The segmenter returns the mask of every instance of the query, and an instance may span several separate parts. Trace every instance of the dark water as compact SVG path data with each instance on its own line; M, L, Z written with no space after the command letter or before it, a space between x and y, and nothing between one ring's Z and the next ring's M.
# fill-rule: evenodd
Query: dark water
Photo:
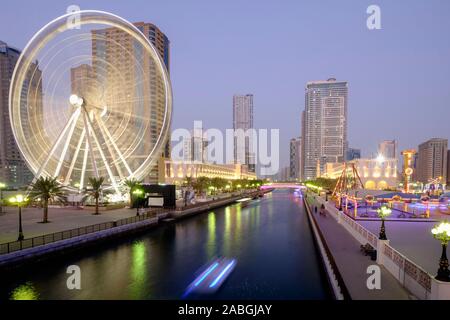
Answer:
M201 298L225 299L329 299L329 290L320 264L306 216L300 199L295 197L290 191L276 191L244 208L236 204L151 230L144 235L112 244L106 247L96 248L57 262L29 266L26 273L16 277L21 280L9 279L0 289L1 299L27 298L50 299L179 299L189 284L194 280L196 272L215 256L235 257L238 265L219 291L213 295ZM66 268L73 263L81 268L81 290L68 290L66 284L67 277Z

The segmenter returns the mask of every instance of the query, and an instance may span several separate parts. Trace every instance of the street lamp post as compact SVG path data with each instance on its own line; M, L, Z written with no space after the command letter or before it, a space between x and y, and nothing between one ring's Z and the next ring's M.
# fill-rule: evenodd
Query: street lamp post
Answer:
M382 222L380 231L379 235L379 239L382 240L387 240L387 238L385 230L385 218L391 214L392 210L389 208L385 206L380 207L382 208L377 209L378 216L381 218Z
M449 265L446 253L446 249L449 241L450 241L450 223L445 221L436 226L431 230L433 237L441 242L442 248L442 252L439 264L438 272L435 279L446 282L450 282L450 273L449 268L448 270Z
M3 189L7 188L6 187L6 184L0 182L0 213L4 212L3 211Z
M139 200L141 196L143 193L144 192L140 189L137 189L133 191L133 193L135 196L137 200ZM139 203L136 202L136 216L139 216Z
M17 205L19 210L19 230L18 241L22 241L24 238L22 224L22 215L21 208L23 204L27 201L27 199L21 195L16 195L16 196L11 198L10 201L13 204Z

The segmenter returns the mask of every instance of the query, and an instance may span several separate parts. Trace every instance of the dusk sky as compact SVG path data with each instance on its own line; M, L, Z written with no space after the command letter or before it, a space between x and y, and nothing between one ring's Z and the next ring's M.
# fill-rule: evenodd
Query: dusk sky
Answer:
M36 31L52 19L64 14L68 5L75 4L84 9L104 10L118 15L132 22L144 21L156 24L171 40L171 77L174 95L174 109L173 128L192 128L194 120L202 120L205 128L232 128L232 95L238 93L254 93L255 127L260 128L280 128L282 165L288 165L289 139L300 135L300 114L304 107L304 88L307 81L331 78L349 81L349 143L351 147L361 148L365 157L376 151L377 143L384 139L398 139L400 148L417 148L418 144L432 137L450 138L450 0L382 1L378 0L288 1L207 1L182 0L174 1L129 0L125 1L2 1L0 15L0 39L21 50ZM368 30L366 26L367 7L374 3L381 7L382 30Z

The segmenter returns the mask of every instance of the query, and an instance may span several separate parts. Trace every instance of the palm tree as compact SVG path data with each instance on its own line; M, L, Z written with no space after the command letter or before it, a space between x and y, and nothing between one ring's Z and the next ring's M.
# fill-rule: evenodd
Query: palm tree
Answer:
M142 180L138 180L134 178L130 178L132 179L126 179L124 182L129 194L129 205L131 209L132 207L132 203L133 191L138 188L141 187L142 182L143 182Z
M197 192L199 194L203 193L204 190L208 187L210 183L210 179L202 176L202 177L197 178L194 184L194 188Z
M89 177L89 184L91 185L91 189L85 191L86 195L89 196L93 197L95 200L95 213L93 214L98 215L99 213L99 198L103 188L102 188L104 181L104 177L97 177L99 178L93 177Z
M193 185L194 181L192 177L190 176L186 176L184 184L186 185L184 186L191 187Z
M41 177L31 184L30 198L35 199L40 199L43 206L43 219L42 223L48 223L48 205L50 200L56 201L60 201L65 202L65 196L64 187L58 183L57 178Z
M226 186L227 182L225 179L217 177L211 179L211 184L214 188L218 190L222 190Z

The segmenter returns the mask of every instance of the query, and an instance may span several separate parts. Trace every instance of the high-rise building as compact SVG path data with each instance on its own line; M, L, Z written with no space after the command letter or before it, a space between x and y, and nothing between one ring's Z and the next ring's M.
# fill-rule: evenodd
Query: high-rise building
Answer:
M393 159L397 158L397 141L395 140L384 140L379 144L378 149L378 154L383 156L385 158L389 159Z
M208 141L206 136L205 138L205 133L202 127L202 123L195 121L194 124L194 128L191 132L190 139L185 139L183 142L183 153L184 155L183 160L187 162L204 163L208 163L207 151Z
M96 86L95 85L95 76L94 71L91 65L87 64L83 64L71 69L71 93L82 97L91 95L91 92L86 91L94 90Z
M170 72L170 42L167 36L155 25L151 23L138 22L134 24L150 41L155 47L164 62L166 68L169 74ZM167 159L170 158L170 137L168 137L166 143L164 151L162 156Z
M412 166L413 172L411 177L412 181L418 181L418 170L417 172L418 166L418 154L417 152L413 154L412 161ZM405 167L403 167L403 170L405 170Z
M419 145L418 152L418 158L417 179L423 183L427 183L435 179L441 179L444 184L447 180L447 165L448 143L448 139L437 138L433 138Z
M290 167L289 166L280 168L278 173L274 178L276 181L283 182L290 180Z
M9 117L9 94L10 84L14 69L21 52L14 48L9 46L4 42L0 41L0 182L5 183L10 187L21 187L31 182L33 175L25 163L17 145L12 130ZM41 96L34 102L37 109L42 105ZM30 67L36 72L40 72L36 64L36 68ZM37 85L30 82L29 85ZM22 129L26 131L27 127Z
M150 57L144 54L131 35L116 28L109 28L92 31L93 70L96 77L107 80L105 91L115 93L110 95L112 100L120 96L126 97L131 101L149 101L150 107L144 111L146 117L152 119L151 133L147 143L140 148L143 155L149 154L156 144L164 122L165 111L164 96L164 88L160 85L155 85L162 82L156 79L160 76L157 71L157 67ZM170 71L170 43L167 37L158 27L150 23L139 22L134 24L150 41L154 46L164 62L166 69ZM156 164L144 182L154 183L158 182L159 170ZM139 64L140 68L148 69L149 73L144 73L143 79L137 79L135 75L142 74L135 70L136 63L132 58L140 59ZM170 137L168 137L161 157L170 158ZM135 119L136 126L139 126L139 119Z
M235 131L241 129L245 134L250 129L254 129L253 116L253 94L249 94L245 95L233 95L233 128ZM234 158L236 163L246 164L250 172L255 172L255 160L252 135L246 135L242 145L238 144L238 138L235 136L234 151Z
M361 157L361 151L360 149L352 148L348 148L346 154L346 161L351 161L356 159L360 159Z
M300 174L299 178L302 182L304 180L305 174L304 170L305 156L305 124L306 114L304 109L301 113L301 120L300 118L301 124L301 138L300 157L300 165L299 163L300 169Z
M292 180L296 180L300 178L300 173L301 153L300 155L301 149L301 137L297 137L299 138L294 138L290 140L290 179Z
M333 77L325 81L318 81L308 82L306 86L305 92L304 149L304 175L303 179L308 180L316 178L324 171L326 163L333 163L342 162L345 160L347 145L347 114L348 84L344 81L337 81Z

